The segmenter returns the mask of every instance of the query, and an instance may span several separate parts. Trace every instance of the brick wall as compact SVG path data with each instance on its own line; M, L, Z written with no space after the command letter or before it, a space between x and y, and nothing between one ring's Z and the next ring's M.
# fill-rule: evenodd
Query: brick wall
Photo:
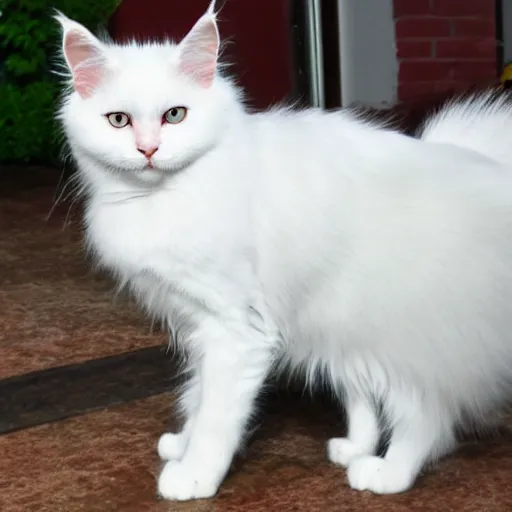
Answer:
M394 0L394 8L397 54L399 69L397 97L399 101L408 102L441 95L450 91L462 91L475 86L488 85L496 80L497 70L495 0Z

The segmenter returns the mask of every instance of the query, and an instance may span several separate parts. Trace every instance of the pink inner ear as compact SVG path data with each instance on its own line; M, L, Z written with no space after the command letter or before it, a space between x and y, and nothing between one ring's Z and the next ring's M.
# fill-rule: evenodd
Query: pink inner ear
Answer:
M203 62L198 60L194 62L185 62L181 63L180 68L181 72L187 75L192 77L198 84L206 88L210 87L212 83L216 68L215 63L212 63L205 59Z
M219 38L217 29L214 18L202 18L181 43L180 71L193 79L200 85L206 88L210 87L213 82L216 70Z
M64 45L64 53L73 76L73 82L75 89L82 97L86 98L91 96L100 83L104 74L103 58L99 49L83 34L76 30L72 30L65 36Z

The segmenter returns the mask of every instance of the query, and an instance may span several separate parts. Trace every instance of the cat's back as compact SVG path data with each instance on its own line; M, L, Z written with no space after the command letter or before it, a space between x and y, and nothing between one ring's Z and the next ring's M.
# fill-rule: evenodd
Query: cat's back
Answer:
M464 209L466 200L468 208L478 208L479 200L481 207L506 204L512 200L512 163L500 162L467 148L448 143L428 142L405 135L384 124L371 122L346 111L328 113L318 110L294 111L287 109L276 110L254 116L251 137L252 153L260 167L258 172L269 187L288 190L287 196L301 200L329 202L330 195L344 200L346 191L351 196L358 192L372 196L375 201L393 202L397 206L403 201L410 202L419 201L424 206L429 197L439 205L445 200L453 204L460 200L459 206Z
M254 171L261 177L259 191L262 215L269 226L275 224L271 219L281 218L281 231L289 236L298 235L294 243L300 245L299 239L337 237L346 229L376 235L380 238L386 234L428 231L444 231L461 232L466 229L485 231L492 227L512 228L512 164L501 163L472 150L447 143L430 143L410 137L383 126L358 119L351 114L341 113L275 111L254 117L255 133L251 139L258 168ZM309 221L299 225L297 212Z

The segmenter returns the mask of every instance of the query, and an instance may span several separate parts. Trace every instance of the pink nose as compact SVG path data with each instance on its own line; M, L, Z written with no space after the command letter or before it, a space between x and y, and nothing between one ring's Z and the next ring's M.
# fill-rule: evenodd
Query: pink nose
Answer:
M150 159L153 155L158 149L158 147L154 147L147 149L137 148L139 152L145 155L147 159Z

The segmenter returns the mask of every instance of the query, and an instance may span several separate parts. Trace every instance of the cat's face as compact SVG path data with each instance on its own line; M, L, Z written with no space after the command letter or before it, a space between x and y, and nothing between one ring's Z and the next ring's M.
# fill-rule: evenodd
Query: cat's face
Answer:
M201 18L188 35L179 45L165 44L115 46L103 44L82 26L65 18L59 18L64 30L63 51L73 79L73 91L64 103L61 114L67 135L76 156L92 159L108 172L130 173L143 181L151 181L166 173L175 172L185 167L216 145L229 121L229 102L233 102L233 91L226 81L216 78L217 57L219 40L214 16L208 13Z

